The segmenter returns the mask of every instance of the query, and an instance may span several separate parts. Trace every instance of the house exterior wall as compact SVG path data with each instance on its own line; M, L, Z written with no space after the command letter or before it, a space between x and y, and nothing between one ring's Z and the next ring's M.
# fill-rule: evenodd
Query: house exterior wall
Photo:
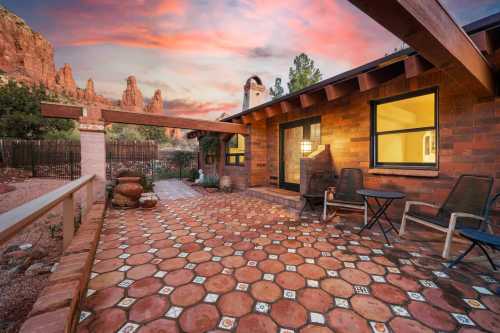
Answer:
M227 174L233 177L239 188L261 185L270 186L279 186L279 124L292 121L321 115L321 143L330 145L334 168L338 175L341 168L350 167L362 168L365 176L365 185L372 188L391 189L406 192L408 200L419 200L437 203L442 203L460 174L482 174L494 176L496 180L493 191L500 192L500 98L494 98L479 100L456 84L442 72L433 70L414 78L408 79L402 76L376 88L363 93L359 92L342 98L305 109L299 109L257 122L253 122L250 126L251 133L248 138L246 167L228 167L223 164L219 167L220 175ZM438 137L438 176L431 177L373 174L374 169L370 169L370 126L371 112L370 101L416 91L431 87L438 87ZM403 202L394 203L393 213L401 214ZM222 163L224 152L221 145Z

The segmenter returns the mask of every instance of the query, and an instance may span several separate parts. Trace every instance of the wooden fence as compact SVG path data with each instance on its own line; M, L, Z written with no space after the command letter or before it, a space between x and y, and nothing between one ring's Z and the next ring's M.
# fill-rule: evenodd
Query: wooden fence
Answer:
M33 177L48 177L73 180L81 177L80 146L80 141L58 140L26 140L0 139L0 167L6 167L25 170L31 173ZM118 141L106 141L106 151L107 179L113 179L119 169L132 169L152 178L166 178L178 176L178 166L171 161L175 151L160 151L158 143L151 141ZM190 163L184 166L184 170L197 169L197 154L193 152L193 157Z

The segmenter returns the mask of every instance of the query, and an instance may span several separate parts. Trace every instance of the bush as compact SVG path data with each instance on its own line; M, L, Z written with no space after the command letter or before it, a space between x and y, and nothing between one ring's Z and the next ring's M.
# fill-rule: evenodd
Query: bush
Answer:
M189 180L193 182L197 179L199 178L199 171L195 168L194 168L189 171L190 174L189 179Z
M56 101L56 96L47 91L43 86L31 87L11 81L9 81L6 85L0 86L0 137L6 137L22 139L41 139L47 136L53 131L60 138L65 135L70 135L75 126L73 120L44 118L41 114L41 101Z

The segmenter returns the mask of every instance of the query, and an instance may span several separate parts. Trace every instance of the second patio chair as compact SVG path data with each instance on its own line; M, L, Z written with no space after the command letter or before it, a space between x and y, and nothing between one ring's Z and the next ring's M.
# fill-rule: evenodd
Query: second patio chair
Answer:
M485 216L489 197L493 183L493 178L489 176L469 175L461 175L442 206L416 201L407 201L401 224L399 235L402 236L405 232L406 224L408 220L422 224L440 231L446 233L446 238L442 255L446 260L450 254L452 238L456 229L469 228L473 228L478 229ZM414 210L415 206L427 206L438 210L435 214Z
M353 168L345 168L341 170L339 179L335 188L325 191L324 198L323 221L327 221L336 215L336 209L332 214L328 215L328 207L332 207L364 211L364 224L367 224L367 206L362 196L357 193L356 191L363 188L364 184L363 174L361 169Z

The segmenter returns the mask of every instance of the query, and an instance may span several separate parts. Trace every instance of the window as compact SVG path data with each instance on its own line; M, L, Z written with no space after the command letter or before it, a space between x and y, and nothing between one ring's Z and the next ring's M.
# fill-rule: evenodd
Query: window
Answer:
M227 141L226 146L226 164L229 165L243 166L245 161L245 137L240 134L235 134Z
M433 89L373 102L372 107L372 166L377 167L395 167L434 168L437 164L437 89Z

